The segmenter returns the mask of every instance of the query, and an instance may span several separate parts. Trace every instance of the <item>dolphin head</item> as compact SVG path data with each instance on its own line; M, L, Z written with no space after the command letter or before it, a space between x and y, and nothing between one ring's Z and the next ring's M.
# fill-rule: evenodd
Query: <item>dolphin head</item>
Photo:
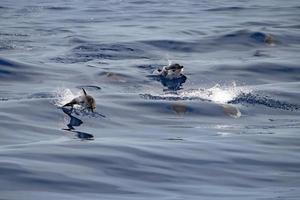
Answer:
M91 96L87 94L87 93L84 89L83 87L82 89L84 94L83 96L84 102L84 106L89 109L93 112L95 111L96 107L96 103L95 99Z
M183 71L184 66L180 65L176 63L165 67L164 68L167 73L166 74L166 78L176 78L180 77Z

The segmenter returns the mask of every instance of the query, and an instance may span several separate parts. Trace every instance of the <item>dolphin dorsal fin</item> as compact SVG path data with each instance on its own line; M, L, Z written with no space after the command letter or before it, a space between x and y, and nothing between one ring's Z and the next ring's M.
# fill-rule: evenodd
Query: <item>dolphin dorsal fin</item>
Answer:
M83 89L85 88L82 88L84 95L87 96L87 94L85 90Z

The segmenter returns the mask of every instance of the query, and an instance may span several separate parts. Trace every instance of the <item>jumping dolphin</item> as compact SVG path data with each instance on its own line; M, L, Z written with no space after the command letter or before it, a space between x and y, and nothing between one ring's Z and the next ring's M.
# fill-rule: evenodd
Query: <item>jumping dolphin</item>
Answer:
M152 76L156 79L154 80L160 81L162 85L168 88L168 90L174 90L172 91L180 90L182 85L186 81L187 77L182 73L183 71L184 66L180 65L177 63L176 63L166 66L165 65L162 69L158 69L154 71Z
M86 91L82 88L83 92L83 95L80 96L75 98L68 103L63 106L64 107L69 106L73 107L75 105L80 105L87 109L92 111L93 112L95 111L96 107L96 102L94 98L92 96L88 95L87 95Z
M160 76L161 76L166 79L172 80L173 79L180 78L182 75L182 73L184 66L180 65L176 63L174 64L172 64L168 66L165 66L161 69L157 69L155 73Z

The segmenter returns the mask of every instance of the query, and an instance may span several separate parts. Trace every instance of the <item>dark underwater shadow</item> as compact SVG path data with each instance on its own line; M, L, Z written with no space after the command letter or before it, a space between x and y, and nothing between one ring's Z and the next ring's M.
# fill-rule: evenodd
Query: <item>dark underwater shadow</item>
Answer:
M69 116L70 118L69 123L67 125L68 128L63 129L63 130L68 131L74 133L76 137L82 140L93 140L94 138L95 137L91 134L79 131L76 131L74 127L79 127L82 123L83 125L83 121L76 117L72 115L73 109L73 108L68 109L69 108L64 108L61 108L63 112Z
M94 136L91 134L83 132L77 131L71 131L75 133L76 133L76 137L82 140L94 140Z

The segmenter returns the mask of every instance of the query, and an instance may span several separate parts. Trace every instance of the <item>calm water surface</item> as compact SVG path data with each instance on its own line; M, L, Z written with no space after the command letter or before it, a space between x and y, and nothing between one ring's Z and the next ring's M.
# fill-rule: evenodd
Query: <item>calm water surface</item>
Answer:
M296 0L281 1L271 0L238 1L220 0L216 1L180 0L165 1L145 0L91 0L87 1L71 0L62 1L22 0L13 1L1 0L0 6L0 199L6 200L65 199L112 199L128 200L157 199L171 200L196 199L226 199L230 200L251 199L271 200L276 199L300 200L300 137L299 133L300 121L300 65L299 51L300 47L300 3ZM155 69L176 62L185 66L184 73L188 79L177 92L171 91L150 76ZM62 105L81 93L82 87L97 100L97 113L89 113L76 108L74 113L61 109Z

